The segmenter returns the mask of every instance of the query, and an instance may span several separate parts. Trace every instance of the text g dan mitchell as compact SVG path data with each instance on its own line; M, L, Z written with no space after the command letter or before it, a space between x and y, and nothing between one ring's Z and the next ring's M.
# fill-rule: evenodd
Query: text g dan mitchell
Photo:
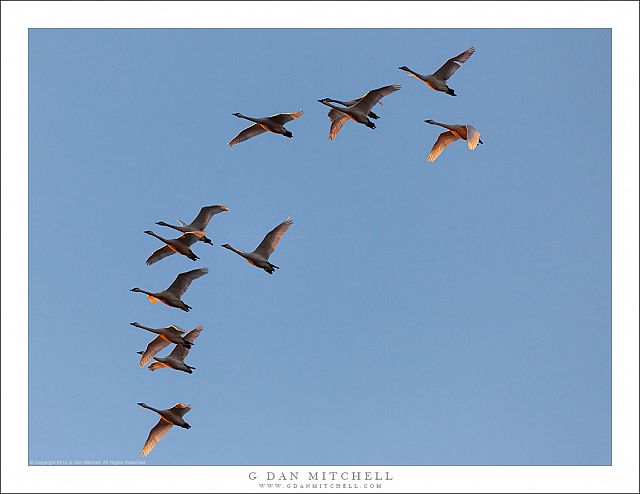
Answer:
M388 481L393 480L393 476L387 471L383 472L377 471L311 471L302 473L300 472L276 472L269 471L260 473L254 472L249 472L249 480L282 481L300 480L317 481L371 481L375 480L379 481L386 480Z

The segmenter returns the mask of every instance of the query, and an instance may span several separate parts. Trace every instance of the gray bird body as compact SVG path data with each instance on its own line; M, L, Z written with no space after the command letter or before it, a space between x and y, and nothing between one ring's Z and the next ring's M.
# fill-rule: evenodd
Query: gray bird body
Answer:
M181 296L185 293L192 281L208 273L208 268L200 268L179 274L169 288L160 292L150 292L136 287L130 290L130 291L143 293L147 295L148 299L154 304L160 301L166 305L180 309L187 312L192 308L181 300Z
M274 270L280 268L267 260L275 249L283 235L287 232L294 221L289 217L266 235L258 247L252 252L245 252L235 248L228 244L221 245L223 247L236 253L241 256L251 264L266 271L268 274L273 274Z
M190 224L178 219L180 225L175 225L169 224L163 221L156 222L156 224L163 226L168 227L186 234L192 233L196 235L199 241L212 245L212 241L208 238L206 236L204 231L211 219L214 215L224 211L229 211L228 207L223 205L203 206L196 217Z
M160 420L150 431L147 439L140 453L141 456L147 456L155 447L161 438L175 425L187 429L191 427L182 417L190 411L191 407L178 403L173 408L160 410L140 402L138 405L144 408L154 411L160 415Z
M290 138L294 135L284 127L284 124L298 118L304 114L301 110L294 113L286 113L276 114L271 116L258 118L246 116L240 113L233 113L234 116L254 122L254 124L238 133L227 145L231 147L254 137L268 131L274 133Z
M369 118L369 114L372 108L384 97L394 92L399 90L401 86L397 84L393 84L369 91L365 95L358 99L354 105L343 107L339 107L331 103L334 99L326 98L317 101L333 109L327 114L332 123L330 128L329 139L334 140L341 129L349 119L373 129L377 128Z
M443 92L452 96L456 96L455 91L446 85L448 80L458 69L465 62L472 56L475 51L475 47L470 47L465 51L454 57L446 61L437 71L432 74L426 75L422 75L405 66L399 67L399 69L420 80L428 86L436 91Z
M155 355L168 344L165 344L161 347L158 346L152 347L153 341L144 352L137 352L142 356L139 363L142 367L153 358L156 362L151 363L148 368L151 372L165 367L189 373L191 374L194 367L187 365L184 361L188 354L190 349L204 328L200 325L188 333L181 335L180 341L176 342L176 345L170 354L164 357L156 357Z

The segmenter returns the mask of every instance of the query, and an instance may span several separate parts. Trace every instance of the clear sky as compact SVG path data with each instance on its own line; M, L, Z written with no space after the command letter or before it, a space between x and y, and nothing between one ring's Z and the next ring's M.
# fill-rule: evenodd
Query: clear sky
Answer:
M135 460L158 415L135 405L139 401L164 409L180 402L194 406L185 418L193 428L170 430L146 460L148 464L259 465L315 464L324 465L610 464L611 460L611 34L609 30L31 30L29 34L29 460ZM164 369L152 373L137 366L137 354L153 336L129 325L132 320L148 325L206 326L186 361L197 369L190 375ZM231 211L215 216L207 230L215 245L195 244L198 263L175 255L148 268L143 260L162 244L142 232L172 233L153 223L192 219L202 205L227 204ZM375 131L348 121L335 142L328 141L327 108L315 101L321 98L349 99L392 82L403 88L385 99ZM281 268L272 277L219 246L224 243L251 251L267 232L291 214L295 222L270 259ZM225 144L247 124L231 113L261 116L301 109L306 115L286 125L294 139L267 133L230 149ZM154 291L166 288L179 272L206 266L210 274L194 282L183 299L194 308L189 314L148 300L128 289L136 286ZM432 166L424 160L441 129L423 123L426 118L452 123L470 123L480 131L485 144L470 152L462 141L449 146ZM397 69L401 64L426 74L471 45L477 53L449 80L458 97L435 92Z

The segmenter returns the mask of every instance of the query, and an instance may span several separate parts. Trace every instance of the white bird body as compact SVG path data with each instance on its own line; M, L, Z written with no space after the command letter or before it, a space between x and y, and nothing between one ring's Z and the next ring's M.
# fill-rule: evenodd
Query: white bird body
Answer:
M449 130L440 134L433 146L426 160L433 162L444 150L448 146L459 139L466 140L469 149L474 150L478 144L484 143L480 139L480 133L472 126L468 124L459 125L459 124L452 125L438 122L431 120L425 120L427 123L440 126Z

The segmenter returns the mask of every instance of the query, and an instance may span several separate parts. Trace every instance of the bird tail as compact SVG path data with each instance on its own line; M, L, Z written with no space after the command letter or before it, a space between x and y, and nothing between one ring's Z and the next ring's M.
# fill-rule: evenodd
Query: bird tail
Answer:
M449 88L447 88L447 94L453 96L457 96L454 91L453 89Z

